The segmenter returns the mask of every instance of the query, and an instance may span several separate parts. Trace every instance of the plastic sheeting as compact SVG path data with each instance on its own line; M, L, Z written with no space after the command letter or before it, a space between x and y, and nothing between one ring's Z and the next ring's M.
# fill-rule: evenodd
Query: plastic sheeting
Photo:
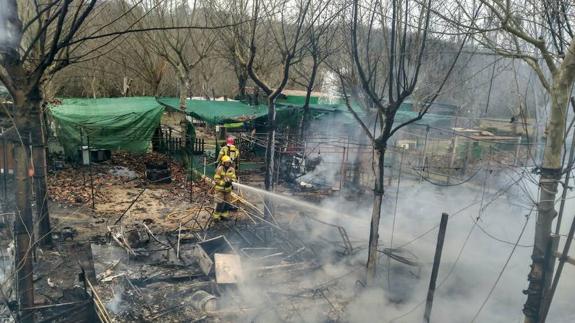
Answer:
M88 145L92 148L100 149L121 150L140 153L147 151L155 130L159 125L164 108L156 102L154 97L130 97L128 98L74 99L64 99L60 105L50 106L49 111L55 125L56 135L63 146L67 156L74 156L80 147Z

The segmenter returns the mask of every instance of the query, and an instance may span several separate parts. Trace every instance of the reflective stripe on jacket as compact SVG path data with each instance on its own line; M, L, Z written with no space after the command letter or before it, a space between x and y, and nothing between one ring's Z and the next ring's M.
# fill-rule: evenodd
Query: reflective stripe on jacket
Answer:
M225 187L226 179L232 182L236 182L237 178L236 177L235 169L231 166L226 169L223 165L217 168L214 176L215 186L215 190L225 192L232 192L232 186Z
M239 151L235 145L230 145L232 146L225 146L221 148L218 157L217 162L220 163L223 156L228 156L234 161L238 158L240 154Z

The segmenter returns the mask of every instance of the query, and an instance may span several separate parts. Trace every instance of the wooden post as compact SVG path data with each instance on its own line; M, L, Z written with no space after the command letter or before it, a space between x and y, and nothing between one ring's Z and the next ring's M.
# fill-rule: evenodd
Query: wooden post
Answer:
M426 305L424 315L424 323L429 323L433 302L434 294L436 286L436 282L440 263L444 241L448 220L449 215L446 213L442 213L436 248L432 270L430 282L427 297Z
M452 140L452 150L451 155L448 172L447 179L447 184L451 183L450 182L451 174L451 170L453 169L456 157L457 150L458 138L457 134L454 133L454 136Z

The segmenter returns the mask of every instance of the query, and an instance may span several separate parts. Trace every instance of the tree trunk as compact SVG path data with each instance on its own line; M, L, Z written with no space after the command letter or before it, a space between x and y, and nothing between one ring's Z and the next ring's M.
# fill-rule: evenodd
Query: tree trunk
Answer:
M238 63L237 62L234 66L235 71L238 83L238 94L237 98L241 100L245 99L246 97L246 88L249 75L248 74L245 68L243 67Z
M36 213L37 235L40 245L44 246L48 246L52 244L51 233L51 228L49 214L46 176L47 170L45 125L43 121L43 115L41 102L31 102L32 112L30 116L33 120L37 120L37 125L31 129L32 149L34 172L34 186L37 212Z
M304 111L309 111L309 106L311 98L312 91L314 86L318 71L319 65L318 59L314 56L313 57L313 64L310 76L310 79L306 87L306 94L305 101L303 107Z
M384 163L386 147L376 148L378 159L377 163L378 163L377 173L374 186L373 205L370 230L367 266L366 282L368 286L373 286L375 281L377 261L378 257L379 226L380 222L382 201L384 189L383 182L384 184Z
M160 84L161 80L160 81L156 80L154 80L151 85L154 97L158 97L159 95Z
M17 285L17 297L19 308L33 307L34 303L33 267L32 258L33 234L33 226L31 202L30 163L29 138L33 120L30 117L31 111L30 107L31 103L27 97L20 91L14 99L15 101L15 126L20 134L21 142L16 143L14 148L15 164L15 220L14 224L15 246L15 268ZM20 315L19 322L33 322L33 314L29 311L26 312L20 311Z
M544 157L539 184L541 188L537 208L538 213L536 226L534 247L532 253L532 261L531 270L528 277L530 287L523 293L527 294L527 300L523 309L526 323L539 323L539 314L543 299L550 286L554 267L554 259L551 246L552 242L551 236L553 220L557 214L555 207L555 201L558 189L558 183L561 179L562 157L570 89L573 82L567 82L566 78L556 78L551 91L552 104L548 126L549 131L545 147Z
M192 93L191 88L191 81L189 78L184 76L180 76L179 93L179 98L180 108L181 110L185 110L187 105L187 98L192 95L190 94Z
M319 64L317 58L313 55L313 64L309 81L306 87L306 94L304 104L302 108L303 110L300 135L302 139L305 138L306 133L309 126L311 113L310 112L310 106L309 106L311 98L311 94L314 86L317 75Z
M92 76L92 79L90 83L93 98L95 99L97 98L96 83L96 75Z

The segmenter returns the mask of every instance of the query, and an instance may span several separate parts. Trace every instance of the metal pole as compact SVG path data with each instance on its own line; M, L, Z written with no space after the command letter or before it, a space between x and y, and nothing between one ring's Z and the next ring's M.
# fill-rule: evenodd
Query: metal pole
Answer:
M6 204L7 202L7 178L8 174L7 163L7 141L5 136L3 136L3 190L4 200Z
M428 124L426 127L426 132L424 141L424 145L423 149L422 158L420 164L420 170L421 174L420 179L420 183L423 178L423 173L425 166L426 157L428 141L428 138L430 127Z
M346 147L343 147L343 151L341 167L341 173L339 187L339 191L340 195L343 187L343 183L345 178L345 169L346 151Z
M442 252L446 230L449 217L447 213L442 213L438 237L434 259L429 287L427 297L426 305L424 315L424 322L429 323L432 307L439 267L441 259Z
M80 165L82 165L84 164L83 157L84 150L83 145L84 144L83 139L83 127L80 127ZM86 184L85 169L86 168L82 167L82 171L83 183L84 187Z
M95 209L95 202L94 189L94 185L92 169L91 155L90 144L90 139L88 134L87 137L87 145L89 169L90 182L91 188L92 205L92 209L96 210Z
M193 170L194 172L193 165L193 148L191 153L190 151L190 203L194 202L193 201Z

